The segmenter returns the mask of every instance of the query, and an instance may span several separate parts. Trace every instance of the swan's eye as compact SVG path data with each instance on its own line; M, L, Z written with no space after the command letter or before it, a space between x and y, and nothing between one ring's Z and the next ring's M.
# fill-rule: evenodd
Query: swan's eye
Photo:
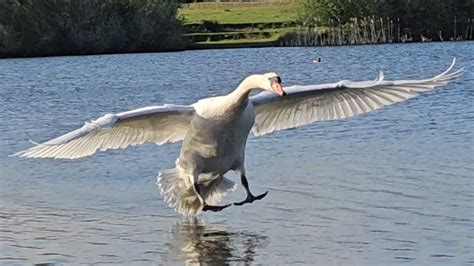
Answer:
M276 82L280 84L281 84L281 79L278 75L277 77L269 78L269 79L271 83Z

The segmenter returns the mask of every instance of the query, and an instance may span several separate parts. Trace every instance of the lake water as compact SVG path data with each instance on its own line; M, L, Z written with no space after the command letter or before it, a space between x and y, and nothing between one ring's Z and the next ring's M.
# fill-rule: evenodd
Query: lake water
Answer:
M0 60L0 264L62 263L69 264L192 264L283 265L287 264L352 265L416 264L421 265L473 265L474 258L474 42L310 48L271 48L189 51L174 53L135 54ZM345 120L316 123L296 129L278 132L261 138L251 137L248 144L246 165L251 188L255 193L270 192L265 199L243 207L231 207L219 213L206 213L197 219L183 219L163 203L154 181L159 170L173 167L180 148L179 144L156 146L151 144L99 153L94 156L74 161L21 159L6 156L31 146L27 140L44 141L81 126L85 122L109 112L117 112L145 106L168 103L189 104L203 97L225 94L235 88L241 79L252 73L275 71L282 75L283 85L310 84L338 81L342 79L365 80L375 78L379 69L385 70L386 79L421 78L433 76L448 67L453 57L457 57L459 67L465 67L465 75L457 81L416 98L372 113ZM240 186L225 202L241 201L246 194ZM318 57L322 58L322 64L311 63ZM234 173L228 177L240 183Z

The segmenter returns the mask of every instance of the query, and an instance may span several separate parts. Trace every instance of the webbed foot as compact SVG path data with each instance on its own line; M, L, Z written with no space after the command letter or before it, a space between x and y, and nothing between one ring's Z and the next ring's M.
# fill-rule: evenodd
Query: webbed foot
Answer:
M205 204L202 210L203 211L211 211L216 212L221 211L226 208L232 205L230 204L229 204L221 206L217 206L209 205Z
M234 205L239 206L241 206L246 203L251 203L255 201L256 200L260 200L264 198L268 193L268 191L264 193L257 196L253 196L252 194L248 193L246 199L240 202L235 202Z

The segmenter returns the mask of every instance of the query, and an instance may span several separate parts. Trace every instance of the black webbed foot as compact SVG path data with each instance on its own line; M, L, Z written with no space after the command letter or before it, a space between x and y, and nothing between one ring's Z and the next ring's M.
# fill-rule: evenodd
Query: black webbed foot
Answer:
M252 194L248 193L246 199L240 202L235 202L234 205L239 206L241 206L246 203L251 203L255 201L256 200L260 200L264 198L268 193L268 191L264 193L257 196L253 196Z
M202 210L203 211L211 211L216 212L221 211L226 208L232 205L230 204L225 205L221 206L217 206L209 205L205 204Z

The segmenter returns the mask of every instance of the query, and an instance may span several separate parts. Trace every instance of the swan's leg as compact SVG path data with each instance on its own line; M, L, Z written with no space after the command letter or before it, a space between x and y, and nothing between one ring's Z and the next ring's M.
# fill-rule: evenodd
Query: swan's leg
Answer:
M203 198L201 194L200 188L198 183L197 182L197 178L193 178L194 185L193 186L194 191L196 194L202 205L203 206L202 211L211 211L215 212L220 211L230 206L232 204L229 204L221 206L208 205Z
M234 205L239 206L240 206L246 203L251 203L256 200L259 200L263 198L267 195L268 191L264 193L257 196L254 196L250 191L248 182L245 175L241 175L241 182L245 189L246 189L247 195L246 199L240 202L235 202Z

